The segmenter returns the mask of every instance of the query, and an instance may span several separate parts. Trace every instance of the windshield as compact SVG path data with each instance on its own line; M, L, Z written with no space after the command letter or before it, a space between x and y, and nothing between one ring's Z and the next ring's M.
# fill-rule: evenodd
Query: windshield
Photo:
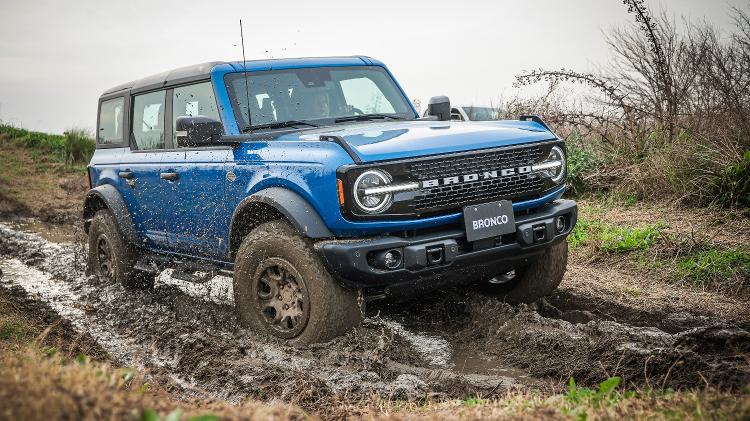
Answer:
M470 121L489 121L498 120L499 118L497 110L489 107L462 107L468 116Z
M234 73L227 76L226 83L236 118L241 129L287 122L312 122L316 124L333 124L336 119L370 114L387 115L397 118L415 118L412 109L391 77L379 66L354 66L352 67L327 67L258 71L243 73Z

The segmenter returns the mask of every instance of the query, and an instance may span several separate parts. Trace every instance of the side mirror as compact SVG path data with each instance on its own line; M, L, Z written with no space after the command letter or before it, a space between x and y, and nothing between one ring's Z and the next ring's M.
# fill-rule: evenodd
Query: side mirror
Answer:
M175 130L177 146L184 147L209 146L217 143L218 139L223 135L223 127L222 123L207 117L199 116L192 117L186 116L176 118Z
M428 104L427 115L435 117L440 121L447 121L451 119L451 110L450 101L447 96L437 96L430 98Z

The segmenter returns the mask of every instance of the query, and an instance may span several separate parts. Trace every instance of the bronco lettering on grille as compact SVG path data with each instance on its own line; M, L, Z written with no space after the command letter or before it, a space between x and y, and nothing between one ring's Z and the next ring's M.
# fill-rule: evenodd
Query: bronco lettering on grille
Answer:
M481 173L474 173L428 180L422 181L422 188L429 188L477 181L480 179L484 180L489 179L494 179L500 176L507 176L519 174L527 174L532 172L532 166L523 166L521 167L513 168L489 171L485 171Z

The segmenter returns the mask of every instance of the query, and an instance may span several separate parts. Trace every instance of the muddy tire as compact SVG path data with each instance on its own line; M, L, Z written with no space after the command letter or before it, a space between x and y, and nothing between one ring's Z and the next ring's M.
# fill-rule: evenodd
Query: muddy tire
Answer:
M281 338L293 345L304 345L326 341L343 334L362 323L365 302L356 291L344 289L334 281L307 240L303 238L286 221L272 221L259 226L244 238L237 255L234 273L234 288L235 304L241 324L256 331Z
M136 270L134 267L140 255L137 249L125 241L118 228L114 217L109 210L105 209L97 212L92 220L89 230L88 247L88 254L89 273L98 277L101 282L105 283L120 282L125 288L136 289L150 289L154 286L155 275Z
M509 303L531 303L550 294L558 287L561 282L567 267L568 247L567 241L562 241L549 248L531 264L522 268L517 268L510 274L499 274L486 281L481 282L478 286L483 294L500 298Z

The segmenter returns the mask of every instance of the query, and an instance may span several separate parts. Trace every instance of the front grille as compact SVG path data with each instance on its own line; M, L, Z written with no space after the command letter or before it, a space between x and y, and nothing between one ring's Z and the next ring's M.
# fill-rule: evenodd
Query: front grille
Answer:
M449 185L443 185L421 190L415 195L412 205L415 213L420 214L442 211L447 209L460 208L467 205L505 199L530 198L540 194L544 188L545 181L534 174L516 174ZM540 144L487 152L457 155L417 161L407 166L409 179L421 181L471 174L481 174L486 171L514 168L535 164L541 160L545 150Z

